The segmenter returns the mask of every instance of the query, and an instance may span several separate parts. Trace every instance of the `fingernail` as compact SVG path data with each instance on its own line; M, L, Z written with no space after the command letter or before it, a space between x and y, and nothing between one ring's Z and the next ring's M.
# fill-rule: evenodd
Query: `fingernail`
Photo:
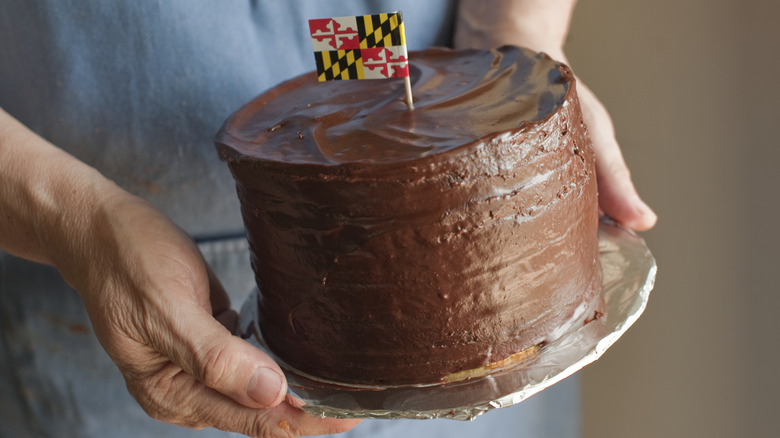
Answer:
M635 207L643 216L656 217L655 213L641 198L637 197L634 203Z
M256 402L264 406L269 406L278 398L282 385L282 380L280 375L276 372L267 368L259 368L251 376L247 385L247 394Z
M637 217L629 227L642 232L653 227L657 221L657 215L648 205L637 196L634 200L633 204L633 208Z

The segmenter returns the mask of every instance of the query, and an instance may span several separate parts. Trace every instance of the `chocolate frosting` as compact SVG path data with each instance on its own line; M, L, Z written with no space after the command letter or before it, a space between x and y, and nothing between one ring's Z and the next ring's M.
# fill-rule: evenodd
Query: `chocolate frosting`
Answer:
M563 102L570 83L554 61L545 55L531 55L518 49L495 51L475 51L464 57L448 48L410 54L415 109L411 112L404 101L403 80L335 81L317 83L314 72L285 82L251 103L238 114L228 132L230 145L237 154L274 161L331 165L350 163L381 163L406 162L460 148L486 136L517 129L525 123L539 120L555 111Z
M483 366L554 338L597 313L597 199L592 148L583 123L570 70L546 56L511 46L491 51L436 49L409 54L415 109L406 108L402 81L339 81L318 83L314 74L300 76L269 90L230 116L217 137L217 148L235 177L260 292L261 329L270 348L288 365L317 377L351 383L413 384L437 382L448 374Z

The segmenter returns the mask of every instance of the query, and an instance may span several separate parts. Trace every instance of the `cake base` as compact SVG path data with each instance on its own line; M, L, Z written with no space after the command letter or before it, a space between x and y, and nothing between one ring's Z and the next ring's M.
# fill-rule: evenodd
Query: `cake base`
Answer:
M440 418L471 420L492 409L514 405L571 375L586 365L596 360L637 320L644 310L654 283L656 271L655 260L642 239L634 233L603 217L599 225L599 258L602 282L601 296L604 301L605 314L599 319L594 320L546 345L518 353L513 359L484 369L465 371L466 375L457 374L450 382L421 385L391 386L356 385L325 381L305 375L279 362L288 380L289 393L307 403L303 409L315 416L341 418L429 419ZM265 347L257 321L257 292L253 292L243 305L239 322L241 335L276 359Z

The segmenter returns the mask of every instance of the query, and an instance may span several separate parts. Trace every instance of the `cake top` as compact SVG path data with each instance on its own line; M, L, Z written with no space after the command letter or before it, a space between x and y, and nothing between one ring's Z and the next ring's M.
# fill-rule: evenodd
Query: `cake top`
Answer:
M217 142L223 159L255 158L268 161L332 166L350 163L397 163L446 152L504 132L520 130L530 122L540 121L557 110L563 103L573 78L569 70L546 55L508 46L493 50L456 50L441 48L409 53L410 71L415 109L409 110L404 100L403 80L361 80L318 82L315 73L308 73L282 83L260 95L231 116L218 133Z

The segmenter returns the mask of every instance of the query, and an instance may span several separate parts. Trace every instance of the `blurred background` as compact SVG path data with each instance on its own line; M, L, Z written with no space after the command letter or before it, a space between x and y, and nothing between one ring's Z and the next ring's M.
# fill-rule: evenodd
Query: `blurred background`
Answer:
M657 282L645 314L602 359L581 372L584 387L584 423L587 438L634 437L780 437L780 376L777 372L780 340L780 231L780 185L777 181L780 153L776 132L780 129L780 25L780 3L754 0L662 0L635 2L620 0L580 0L566 47L572 67L610 109L623 151L640 193L661 217L655 229L642 234L659 262Z

